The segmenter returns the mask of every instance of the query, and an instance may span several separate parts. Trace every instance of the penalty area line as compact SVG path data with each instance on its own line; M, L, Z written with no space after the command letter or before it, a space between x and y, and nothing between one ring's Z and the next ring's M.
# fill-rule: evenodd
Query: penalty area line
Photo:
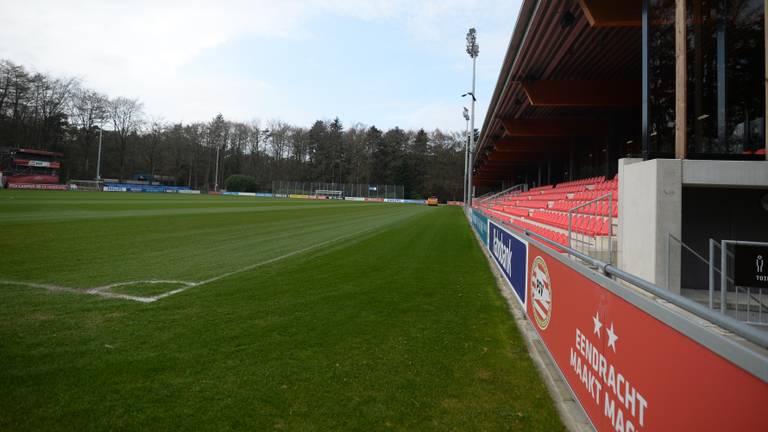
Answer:
M382 226L378 226L328 240L296 250L253 264L200 281L162 280L158 279L127 281L114 283L87 289L80 289L52 284L28 282L0 279L0 285L24 286L23 287L43 289L53 292L63 292L77 294L95 295L103 298L128 300L143 303L152 303L157 301L185 291L191 288L206 285L243 272L267 265L331 244L341 242L356 236L355 242L361 241L385 227L400 221L396 220ZM153 296L140 296L111 292L110 290L117 287L142 284L162 284L160 283L182 285L184 286Z

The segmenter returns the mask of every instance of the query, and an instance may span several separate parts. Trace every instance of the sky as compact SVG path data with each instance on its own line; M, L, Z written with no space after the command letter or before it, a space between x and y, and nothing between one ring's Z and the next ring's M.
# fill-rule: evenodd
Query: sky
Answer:
M220 112L227 120L264 122L276 119L303 126L337 117L347 126L359 123L385 128L464 130L462 108L470 103L460 95L470 90L472 65L464 47L468 27L476 27L480 53L477 59L476 128L481 126L520 7L520 0L454 1L406 0L224 0L208 1L186 0L0 0L0 57L31 69L61 77L77 77L87 86L112 97L123 96L142 100L147 118L172 122L208 121Z

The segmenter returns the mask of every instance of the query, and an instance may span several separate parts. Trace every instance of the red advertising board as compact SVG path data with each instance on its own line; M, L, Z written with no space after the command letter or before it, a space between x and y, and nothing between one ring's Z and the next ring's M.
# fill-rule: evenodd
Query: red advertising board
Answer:
M384 202L384 198L365 198L365 201L368 202Z
M653 430L742 431L765 430L764 410L768 399L768 384L563 263L529 243L527 314L568 383L598 431L636 431Z
M9 181L8 186L9 189L34 189L57 190L68 190L67 185L59 184L33 183L10 183Z

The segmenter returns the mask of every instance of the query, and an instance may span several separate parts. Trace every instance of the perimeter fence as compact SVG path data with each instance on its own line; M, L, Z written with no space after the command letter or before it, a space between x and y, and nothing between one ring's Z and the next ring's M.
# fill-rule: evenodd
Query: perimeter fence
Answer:
M304 195L309 196L315 196L319 195L342 198L347 197L374 198L389 199L404 199L404 185L398 185L363 184L343 183L302 182L289 181L272 181L272 192L274 196Z

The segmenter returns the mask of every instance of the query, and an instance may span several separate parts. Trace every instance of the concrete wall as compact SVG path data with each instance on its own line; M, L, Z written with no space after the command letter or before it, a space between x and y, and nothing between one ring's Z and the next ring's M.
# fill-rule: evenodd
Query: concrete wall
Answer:
M619 163L619 221L618 244L618 265L622 269L675 292L680 293L679 270L680 255L679 250L672 249L670 266L667 247L669 233L681 239L682 177L682 164L680 160L658 159L644 162L622 159ZM668 285L667 281L667 267L671 268Z
M681 249L677 242L669 240L669 233L681 240L684 223L682 211L683 188L721 188L758 190L768 188L768 161L724 161L661 159L642 161L635 159L620 159L619 164L619 219L617 257L620 268L675 292L680 293ZM734 202L727 204L732 207L743 207L742 203ZM691 220L685 223L691 226L697 225L697 220ZM738 227L750 232L750 227ZM710 201L707 205L718 205Z

